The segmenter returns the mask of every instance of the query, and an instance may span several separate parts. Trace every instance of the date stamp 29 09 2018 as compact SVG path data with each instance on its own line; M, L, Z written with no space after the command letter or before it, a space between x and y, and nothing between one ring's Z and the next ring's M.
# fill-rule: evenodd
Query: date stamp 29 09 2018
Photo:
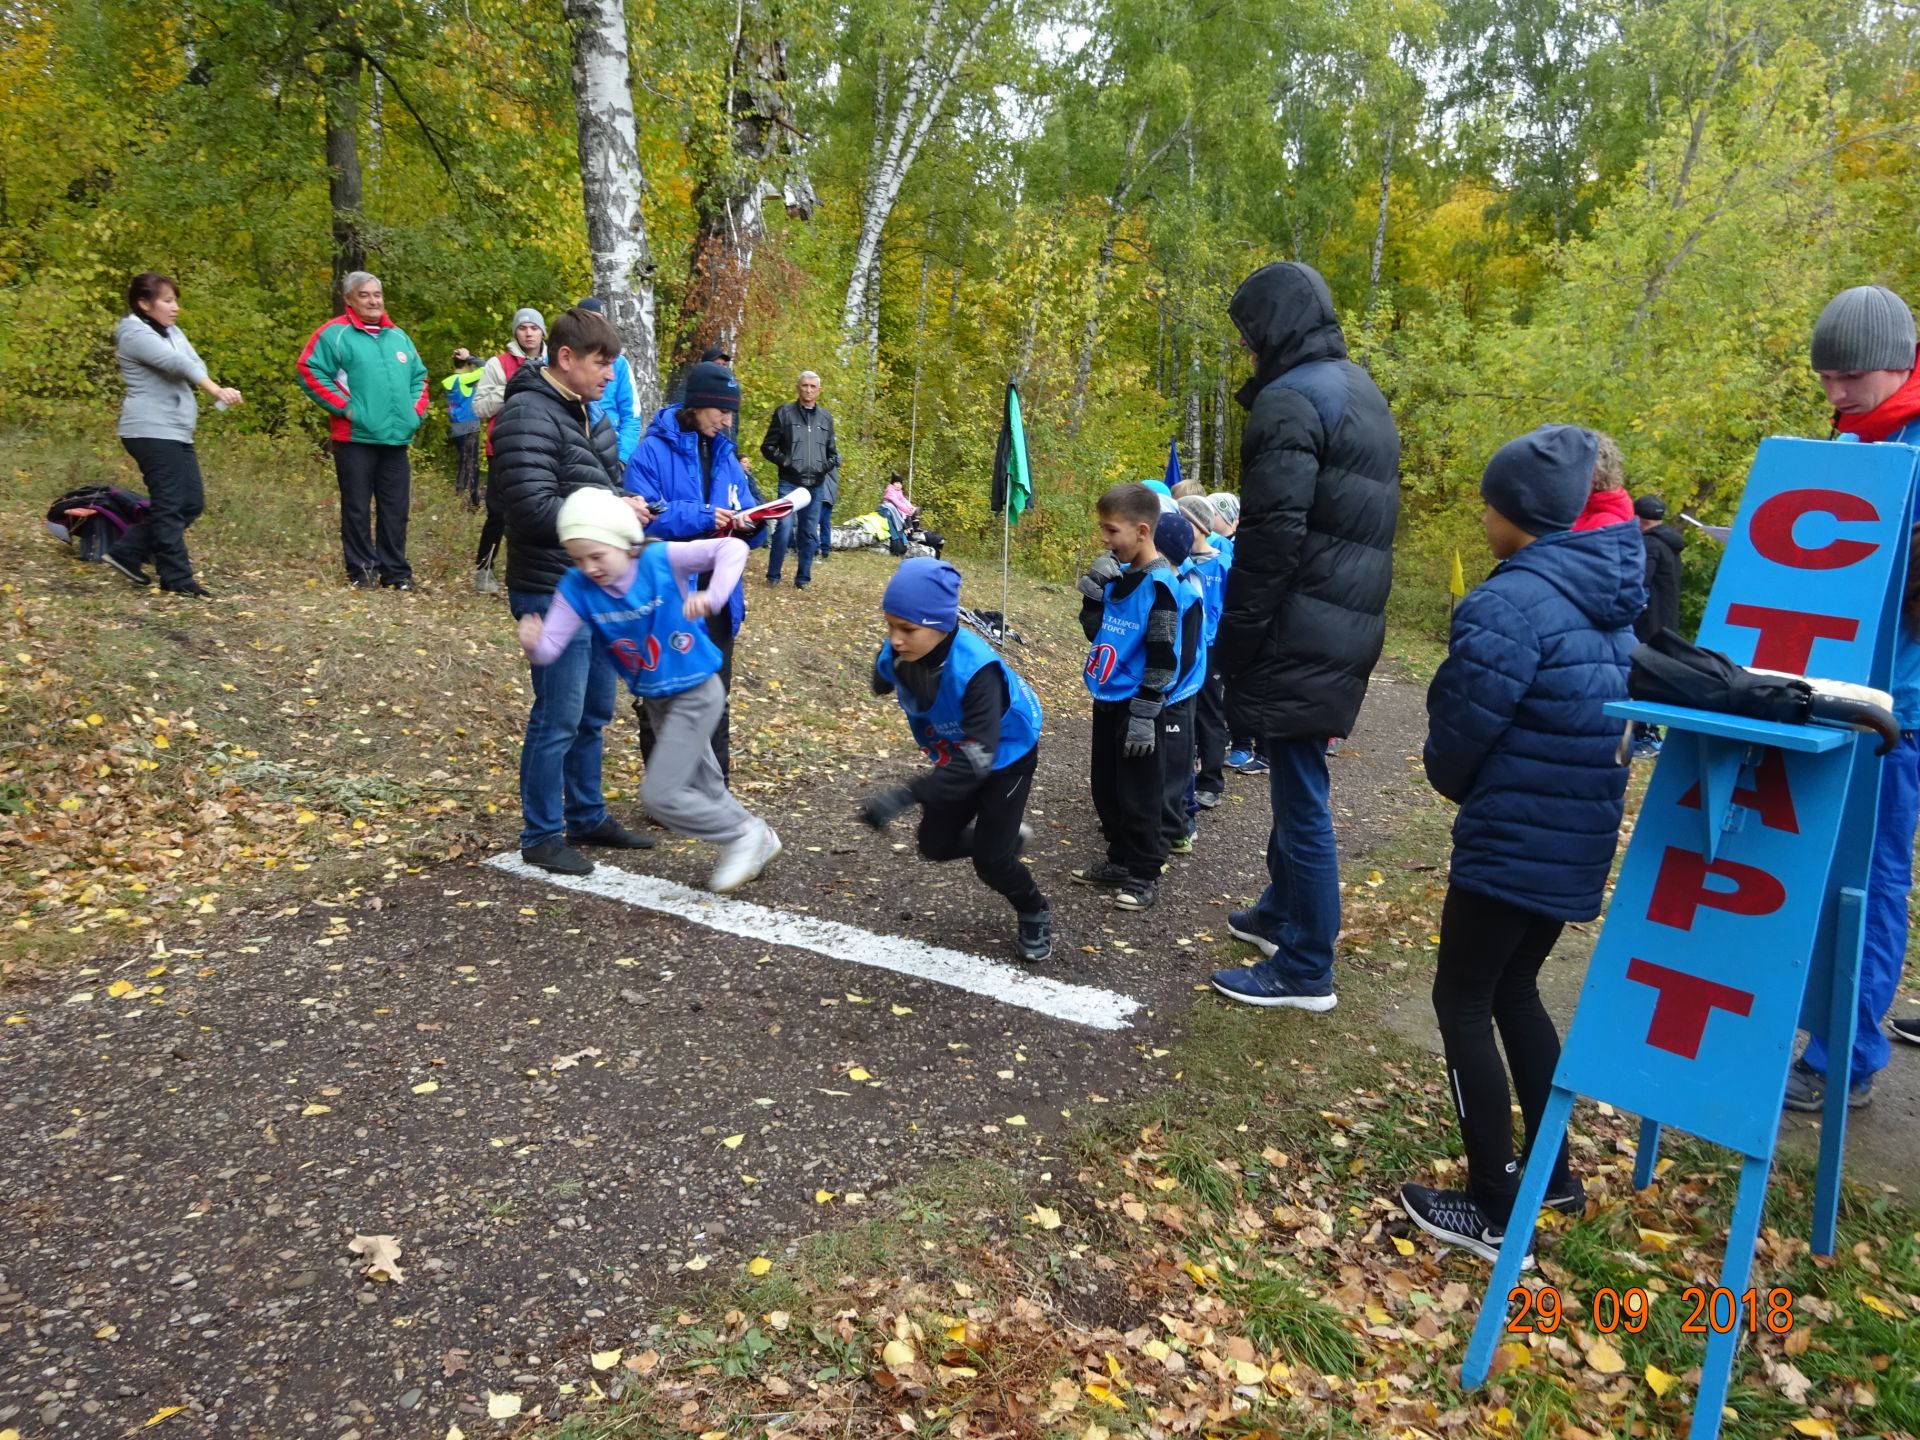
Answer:
M1723 1333L1738 1330L1786 1334L1795 1327L1792 1291L1777 1287L1763 1291L1752 1288L1737 1293L1727 1288L1686 1287L1677 1298L1658 1296L1663 1305L1678 1303L1689 1311L1679 1327L1684 1334ZM1598 1333L1640 1333L1649 1322L1655 1297L1639 1286L1618 1290L1606 1286L1594 1293L1587 1308L1591 1328ZM1507 1295L1510 1313L1506 1329L1509 1334L1554 1334L1567 1314L1559 1289L1547 1285L1537 1290L1517 1286Z

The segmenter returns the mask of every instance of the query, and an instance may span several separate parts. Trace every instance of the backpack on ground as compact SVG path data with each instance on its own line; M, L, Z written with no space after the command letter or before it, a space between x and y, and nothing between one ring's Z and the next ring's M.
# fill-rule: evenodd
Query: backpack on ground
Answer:
M79 560L91 563L101 561L107 549L132 528L147 519L152 504L146 495L109 485L88 485L67 492L51 503L46 515L46 528L54 537L68 543Z

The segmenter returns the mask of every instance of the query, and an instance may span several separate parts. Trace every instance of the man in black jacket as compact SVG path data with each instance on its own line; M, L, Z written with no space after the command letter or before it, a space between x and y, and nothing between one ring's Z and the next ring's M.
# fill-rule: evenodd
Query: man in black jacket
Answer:
M492 429L493 452L489 482L490 503L504 513L508 542L506 583L512 617L546 613L559 580L573 563L557 536L556 519L567 493L589 486L621 493L617 434L606 419L593 417L588 405L602 395L621 349L620 335L603 316L576 308L560 316L548 338L549 363L523 365L512 378ZM651 848L652 839L622 826L606 812L601 786L602 732L614 713L618 684L614 670L583 629L558 662L532 668L533 702L526 727L520 769L523 861L554 873L580 875L594 868L574 847ZM645 521L645 501L630 500Z
M832 415L819 402L821 378L809 369L798 376L796 400L775 409L761 447L762 456L778 468L778 494L784 496L797 487L809 487L811 503L797 515L778 522L770 542L768 583L779 584L785 555L797 525L799 558L794 587L803 589L811 582L811 568L817 551L824 558L830 545L830 512L837 495L840 460Z
M1328 287L1313 268L1293 262L1265 266L1241 283L1228 310L1257 368L1236 398L1250 412L1241 448L1241 516L1214 654L1227 681L1232 732L1262 737L1269 762L1273 821L1266 857L1270 883L1254 908L1229 915L1229 933L1256 946L1266 958L1252 967L1220 971L1212 979L1217 991L1243 1003L1324 1011L1334 1007L1333 953L1340 922L1338 859L1330 812L1326 741L1349 734L1382 649L1398 502L1399 440L1384 398L1365 371L1350 361Z

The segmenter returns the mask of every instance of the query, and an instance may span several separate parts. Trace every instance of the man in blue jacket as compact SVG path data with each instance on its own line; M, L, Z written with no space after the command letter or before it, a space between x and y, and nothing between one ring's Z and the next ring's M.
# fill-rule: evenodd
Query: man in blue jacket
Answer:
M653 517L644 525L648 538L672 541L732 535L757 548L766 541L765 529L737 522L739 513L761 503L762 497L743 468L729 433L740 409L740 385L730 369L716 362L700 362L689 371L682 403L666 406L655 415L624 468L624 490L646 501ZM730 689L734 638L744 620L745 601L737 587L726 609L708 618L709 634L722 653L721 683ZM729 715L724 713L714 735L714 751L724 773L730 773ZM652 733L643 719L641 728L643 756L652 750Z
M613 376L601 398L590 404L593 419L605 418L616 433L619 463L624 467L642 436L642 421L637 406L637 398L629 360L623 353L615 359ZM578 301L576 308L604 315L604 304L598 297L589 296Z

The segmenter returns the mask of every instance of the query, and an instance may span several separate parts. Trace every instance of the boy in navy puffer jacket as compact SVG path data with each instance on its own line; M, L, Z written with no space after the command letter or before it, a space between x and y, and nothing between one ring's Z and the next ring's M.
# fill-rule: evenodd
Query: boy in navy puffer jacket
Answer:
M1566 922L1592 920L1600 911L1621 822L1628 774L1622 753L1623 725L1602 713L1606 702L1625 698L1634 619L1645 604L1644 552L1632 525L1572 532L1592 485L1599 444L1594 431L1550 424L1506 444L1494 456L1483 475L1484 527L1500 567L1456 609L1447 659L1429 687L1425 771L1438 792L1459 803L1433 995L1467 1158L1468 1188L1464 1192L1403 1185L1400 1202L1417 1224L1443 1241L1494 1259L1519 1185L1521 1164L1514 1156L1507 1077L1492 1035L1497 1023L1523 1111L1529 1148L1546 1104L1559 1054L1559 1038L1538 994L1537 975ZM1547 1189L1547 1202L1575 1214L1584 1208L1584 1193L1569 1173L1564 1145Z

